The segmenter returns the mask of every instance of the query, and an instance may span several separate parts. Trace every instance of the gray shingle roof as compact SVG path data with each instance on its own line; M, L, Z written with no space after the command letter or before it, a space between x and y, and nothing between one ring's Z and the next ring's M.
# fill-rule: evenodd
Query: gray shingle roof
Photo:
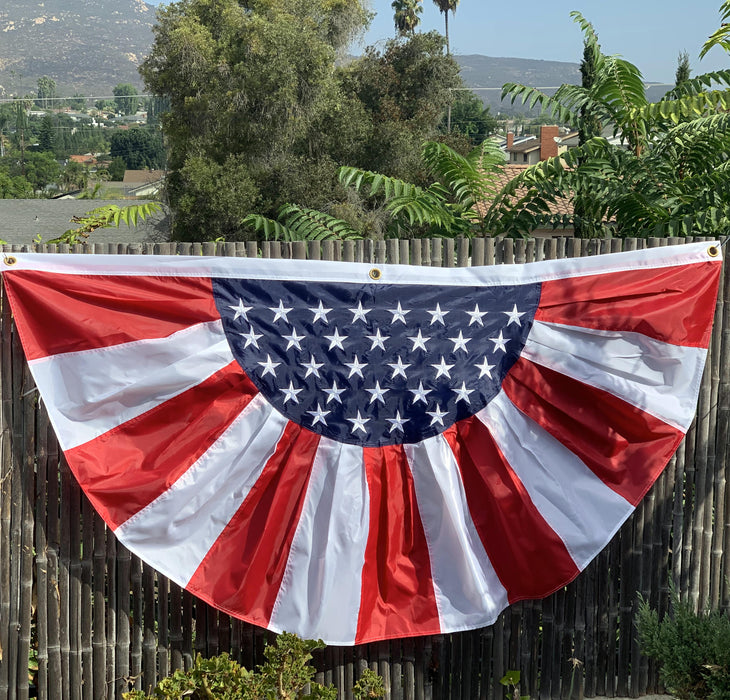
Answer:
M144 200L127 201L123 200L72 200L22 199L0 199L0 239L12 244L31 244L39 233L43 242L56 238L72 227L71 218L85 213L95 208L113 204L119 206L144 203ZM111 243L160 242L169 240L170 225L168 215L164 211L153 214L135 228L122 224L117 228L99 229L90 235L88 242Z

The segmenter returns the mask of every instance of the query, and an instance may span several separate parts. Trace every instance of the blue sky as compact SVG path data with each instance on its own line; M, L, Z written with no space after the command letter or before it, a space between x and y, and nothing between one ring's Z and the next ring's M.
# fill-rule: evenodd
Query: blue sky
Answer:
M582 33L568 14L577 9L596 27L604 53L621 55L639 67L647 81L672 82L679 52L686 50L689 54L693 74L730 67L730 56L716 47L700 63L698 56L702 43L720 24L719 8L721 0L614 0L610 2L595 0L523 0L516 2L491 2L487 0L461 0L455 15L449 21L452 49L453 53L579 62L582 54ZM391 0L370 0L375 18L360 47L381 42L394 35ZM443 30L443 18L432 0L423 0L422 28Z

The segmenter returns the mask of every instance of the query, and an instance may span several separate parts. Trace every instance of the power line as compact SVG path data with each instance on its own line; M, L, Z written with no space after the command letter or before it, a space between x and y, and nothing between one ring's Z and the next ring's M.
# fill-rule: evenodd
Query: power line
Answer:
M85 96L81 95L61 97L43 97L31 96L19 98L0 98L0 104L31 101L58 102L56 101L66 102L70 100L113 100L117 99L152 98L156 95L142 93L144 94L126 95L94 96Z

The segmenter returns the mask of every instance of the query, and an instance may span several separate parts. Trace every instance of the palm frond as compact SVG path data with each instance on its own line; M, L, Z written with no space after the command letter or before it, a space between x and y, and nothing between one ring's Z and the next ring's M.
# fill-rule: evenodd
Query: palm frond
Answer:
M730 70L719 70L692 77L682 82L666 93L661 99L661 101L674 100L689 95L696 95L715 85L726 85L730 86Z
M355 230L346 222L319 211L289 204L283 206L278 213L279 220L275 220L256 214L251 214L245 217L242 222L244 226L249 226L257 232L262 233L265 239L292 241L322 240L335 239L344 240L362 238L361 234Z
M699 57L701 60L714 46L719 46L725 50L730 52L730 25L728 22L730 19L730 0L724 0L720 8L721 18L721 25L708 39L704 44L700 52Z

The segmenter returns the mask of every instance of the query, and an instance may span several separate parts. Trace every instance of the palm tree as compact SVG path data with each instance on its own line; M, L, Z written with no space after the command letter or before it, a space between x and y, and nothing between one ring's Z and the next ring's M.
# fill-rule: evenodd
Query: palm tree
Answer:
M434 0L434 4L438 7L440 12L444 14L445 24L446 51L449 56L450 54L449 32L448 25L448 12L456 13L455 12L459 4L459 0Z
M423 10L420 0L393 0L392 7L394 11L394 20L396 29L399 35L402 36L409 34L413 35L421 20L419 16Z
M534 105L538 104L561 122L580 130L585 128L588 114L604 128L611 127L619 144L598 136L565 154L530 167L503 190L489 214L491 224L503 233L522 234L546 225L575 224L573 217L559 217L550 213L552 203L559 197L584 203L591 202L589 222L584 211L578 225L582 235L599 235L610 225L612 232L619 235L707 235L726 223L730 214L730 189L727 185L730 147L730 90L709 90L711 84L730 85L730 71L720 71L688 79L670 91L658 103L649 103L639 68L619 57L602 54L593 27L577 12L571 13L584 32L586 49L591 51L595 71L592 84L584 86L563 85L551 96L524 85L505 84L502 95Z

